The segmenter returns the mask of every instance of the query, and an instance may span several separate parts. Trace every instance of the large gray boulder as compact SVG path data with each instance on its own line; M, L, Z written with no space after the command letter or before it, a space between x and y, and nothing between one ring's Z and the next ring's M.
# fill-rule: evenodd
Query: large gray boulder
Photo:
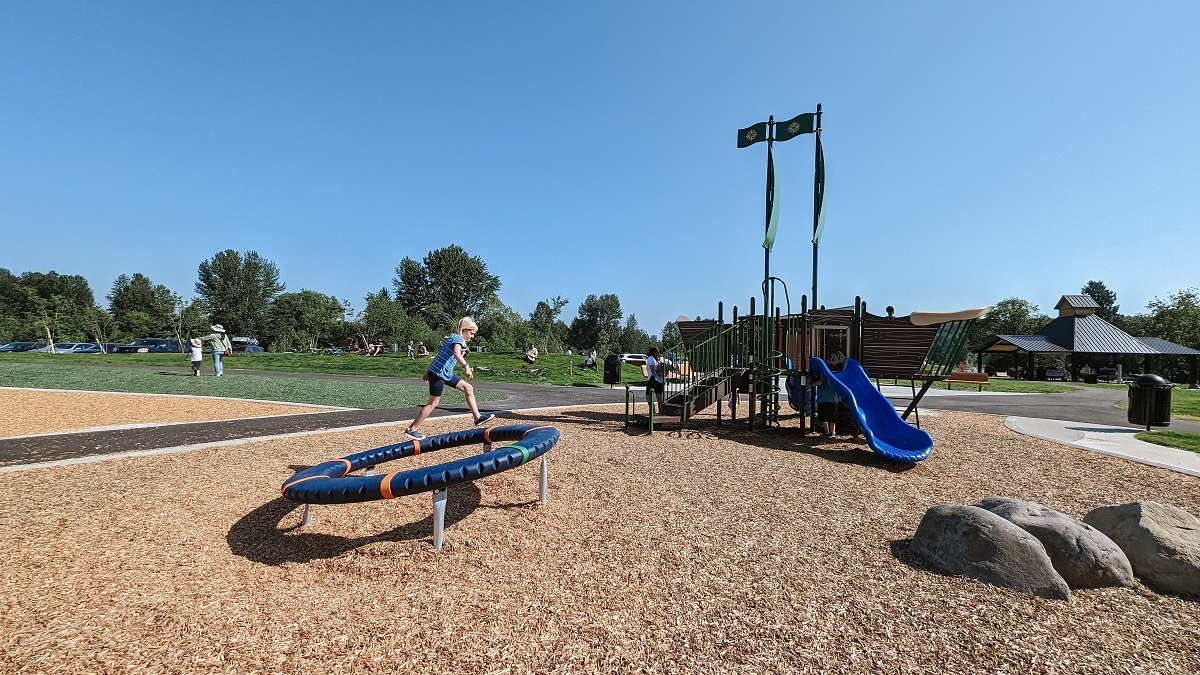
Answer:
M931 507L924 515L909 547L943 572L966 575L983 582L1053 599L1071 599L1071 592L1067 584L1054 568L1044 546L1033 536L1007 520L989 511L974 506L942 504Z
M1096 508L1084 516L1084 521L1104 533L1121 547L1131 562L1133 571L1152 588L1158 591L1187 595L1200 596L1200 519L1177 507L1151 501Z
M1131 564L1121 548L1103 533L1091 526L1067 515L1033 502L1004 497L987 497L976 505L1004 518L1035 537L1042 543L1054 567L1071 588L1133 587L1134 579Z

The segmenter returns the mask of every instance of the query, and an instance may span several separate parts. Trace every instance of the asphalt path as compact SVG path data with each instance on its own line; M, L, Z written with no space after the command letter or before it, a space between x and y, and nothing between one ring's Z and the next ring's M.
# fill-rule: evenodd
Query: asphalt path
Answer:
M1123 427L1134 427L1127 419L1127 411L1116 406L1128 398L1125 390L1090 387L1081 387L1075 391L1053 394L1024 394L963 392L935 390L926 394L920 405L921 409L949 410L1039 419L1048 419ZM906 407L911 399L910 393L897 391L904 389L884 386L884 393L898 406ZM1200 423L1177 420L1173 420L1169 428L1173 430L1200 433Z
M416 407L364 410L347 410L256 418L40 435L0 439L0 467L74 459L94 455L105 455L317 431L411 420L421 409ZM506 395L505 400L480 402L481 411L496 413L499 418L512 411L540 407L581 406L624 402L625 387L588 387L542 386L475 381L476 388ZM254 375L353 380L424 385L420 379L368 377L238 370L236 376ZM459 406L441 405L430 417L438 417L470 413L465 404Z
M414 418L420 407L370 410L348 410L247 419L54 434L0 439L0 467L74 459L88 456L115 454L396 422ZM1128 427L1125 411L1115 406L1127 396L1123 390L1084 387L1074 392L1055 394L1016 394L932 391L922 401L921 409L949 410ZM475 381L476 388L506 395L505 400L480 403L481 410L495 412L501 421L507 412L533 408L624 403L625 387L545 386ZM419 379L367 377L321 374L238 370L236 376L269 375L287 377L358 380L422 385ZM911 396L901 388L883 388L896 405L904 407ZM466 406L440 406L433 417L468 413ZM1200 423L1173 421L1171 429L1200 433Z

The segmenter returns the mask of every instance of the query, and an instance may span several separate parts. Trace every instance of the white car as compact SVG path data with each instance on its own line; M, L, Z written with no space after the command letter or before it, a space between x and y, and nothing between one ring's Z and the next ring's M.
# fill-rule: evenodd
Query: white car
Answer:
M46 353L52 351L55 353L73 353L86 350L97 347L92 343L81 343L61 342L53 344L53 350L48 346L32 350L30 351Z
M644 354L638 354L624 353L619 355L619 358L622 363L629 363L635 365L645 365L648 357Z

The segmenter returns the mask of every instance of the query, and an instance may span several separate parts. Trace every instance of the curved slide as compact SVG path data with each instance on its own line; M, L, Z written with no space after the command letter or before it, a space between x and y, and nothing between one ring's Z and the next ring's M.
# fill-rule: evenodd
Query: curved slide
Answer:
M844 367L839 373L832 373L823 359L812 357L811 362L813 375L829 382L842 398L842 402L850 408L871 449L885 458L897 461L914 462L927 458L931 453L933 446L933 439L928 433L909 424L903 420L893 405L870 381L859 363L853 359L847 359Z

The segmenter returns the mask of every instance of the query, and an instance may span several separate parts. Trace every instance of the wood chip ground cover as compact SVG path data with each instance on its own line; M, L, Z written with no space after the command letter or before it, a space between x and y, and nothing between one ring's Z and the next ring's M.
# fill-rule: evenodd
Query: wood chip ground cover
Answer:
M354 505L313 507L314 525L300 529L301 507L279 497L279 485L299 467L401 440L401 427L370 429L0 475L0 672L881 672L1200 672L1200 601L1134 589L1083 590L1069 603L1044 600L932 572L906 548L920 516L934 503L969 503L994 494L1034 500L1077 517L1099 505L1154 498L1200 514L1200 486L1195 478L1017 435L995 417L946 412L921 418L938 443L930 459L908 469L879 460L857 443L800 436L793 427L762 434L712 428L641 435L624 432L618 406L509 416L502 423L549 422L563 437L550 453L551 500L539 507L537 463L450 489L444 550L431 549L431 499L425 495ZM477 451L467 447L423 454L395 468L434 464ZM427 434L463 428L465 419L434 419Z

